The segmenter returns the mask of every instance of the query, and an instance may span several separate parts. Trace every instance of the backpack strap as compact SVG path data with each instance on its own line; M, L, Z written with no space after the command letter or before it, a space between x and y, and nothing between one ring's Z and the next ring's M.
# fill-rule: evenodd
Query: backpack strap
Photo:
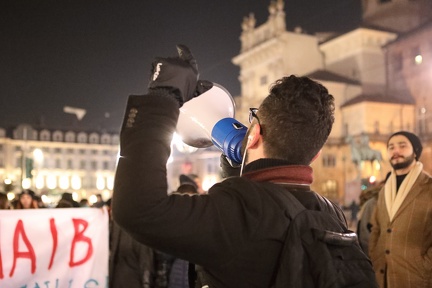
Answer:
M281 194L285 201L283 202L287 204L285 207L289 208L285 210L285 213L291 218L289 219L294 219L297 215L306 209L304 205L289 191L289 186L287 185L283 185L285 186L281 187L278 185L281 189L282 188Z
M339 245L348 246L357 241L358 241L357 235L354 232L347 230L346 233L340 233L329 231L313 231L314 235L320 240L329 244L334 244ZM282 194L284 199L286 199L285 203L287 208L285 212L290 219L294 219L297 215L307 209L291 192L289 189L292 188L298 189L297 185L283 184L278 186L285 189ZM321 211L328 213L332 217L337 218L338 213L335 208L333 203L326 198L321 196L322 195L317 194L318 198L318 202L326 207ZM284 251L288 241L286 240L288 233L286 233L284 244ZM307 189L303 190L311 191Z
M284 203L285 211L286 216L292 221L298 215L307 209L290 191L291 188L297 189L297 187L292 187L288 184L272 184L274 188L280 191L281 195L281 199ZM291 244L287 239L289 235L288 228L285 233L283 245L282 250L279 256L278 263L277 267L279 267L275 278L273 283L272 288L276 288L281 286L281 283L285 283L285 278L284 271L282 271L282 267L285 267L285 263L290 260L287 255ZM310 191L310 189L304 188L302 189ZM295 288L301 288L299 287L292 287Z

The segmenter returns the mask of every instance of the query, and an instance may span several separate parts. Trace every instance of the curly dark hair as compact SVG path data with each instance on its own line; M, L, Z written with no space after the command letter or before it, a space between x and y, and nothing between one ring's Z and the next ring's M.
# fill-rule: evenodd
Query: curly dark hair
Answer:
M262 103L258 112L263 131L264 145L265 152L269 158L275 158L288 160L290 164L305 165L309 165L315 156L326 142L331 131L334 120L334 98L323 85L314 81L307 77L299 77L293 75L277 80L270 89L270 94Z

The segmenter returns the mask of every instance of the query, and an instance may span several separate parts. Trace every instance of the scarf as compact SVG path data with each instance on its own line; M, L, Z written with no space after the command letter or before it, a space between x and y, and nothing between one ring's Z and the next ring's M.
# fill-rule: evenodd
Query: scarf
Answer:
M279 183L292 184L309 185L313 182L312 169L310 166L296 165L291 165L287 166L283 166L271 167L245 173L241 176L253 180L260 182L268 182Z
M400 186L399 191L396 191L396 175L393 170L388 180L385 185L384 191L385 197L385 201L390 221L392 221L396 213L402 204L423 169L423 164L420 162L416 162L416 164L413 168L407 175L403 181Z

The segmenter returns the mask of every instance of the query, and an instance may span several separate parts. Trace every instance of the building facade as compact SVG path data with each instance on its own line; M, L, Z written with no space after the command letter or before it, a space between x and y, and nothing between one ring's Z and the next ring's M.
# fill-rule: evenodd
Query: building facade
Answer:
M432 15L424 12L430 11L431 1L388 0L382 1L363 1L363 22L358 28L339 35L324 33L313 35L305 34L299 26L292 31L286 30L283 0L270 2L268 20L264 23L258 26L252 13L242 21L241 52L231 61L240 68L241 95L237 100L239 109L238 114L241 121L247 120L248 107L257 107L267 95L270 85L277 79L290 74L307 76L322 83L335 98L336 109L334 126L328 141L319 157L312 165L315 172L313 189L318 192L341 204L350 204L353 200L357 201L361 190L376 181L383 180L390 169L386 156L386 140L393 133L400 130L409 130L423 135L426 158L430 150L428 113L430 105L426 107L431 91L431 60L424 58L421 68L414 65L406 65L395 71L393 62L398 59L395 55L405 54L404 61L413 62L421 54L426 58L430 50L431 29L428 20ZM427 171L432 171L430 164L426 164ZM393 25L396 18L398 23Z
M115 172L119 154L119 135L115 133L106 133L71 130L59 130L39 129L26 124L22 124L9 130L0 127L0 180L4 187L0 190L17 194L23 189L33 189L37 194L47 196L43 199L54 205L60 199L62 192L72 192L76 200L80 200L84 198L97 200L93 195L100 194L105 202L112 196ZM167 164L168 192L175 191L179 185L179 175L184 174L194 174L198 176L205 191L220 179L219 163L220 151L213 147L199 149L186 145L174 135L171 148L172 154Z
M411 95L415 102L415 127L414 131L419 135L425 147L424 147L422 159L432 159L431 149L432 145L432 60L432 18L430 20L410 31L402 34L395 40L387 44L384 48L386 52L386 57L388 81L388 88L391 94L399 94L401 98L404 95ZM432 172L432 163L429 161L423 161L426 171ZM432 1L429 2L432 7Z
M104 201L111 197L113 186L115 169L117 161L119 148L119 138L118 134L77 131L71 131L36 129L30 125L22 124L9 131L4 128L0 129L0 179L4 185L4 191L9 192L19 192L23 188L29 188L34 190L39 194L48 196L47 201L56 201L64 191L73 192L76 199L88 198L96 194L102 194Z

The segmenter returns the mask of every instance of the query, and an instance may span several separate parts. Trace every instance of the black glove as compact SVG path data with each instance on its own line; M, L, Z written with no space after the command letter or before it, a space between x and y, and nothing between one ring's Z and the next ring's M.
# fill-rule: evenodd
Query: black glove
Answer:
M178 57L160 58L156 58L152 65L152 73L149 85L149 90L156 89L166 89L175 96L181 106L189 100L198 95L196 92L197 88L198 73L198 69L196 61L189 49L189 48L184 45L177 45Z
M194 92L194 96L192 97L196 97L204 93L209 90L213 87L213 83L209 81L205 80L199 80L197 83L197 84L196 88Z
M223 179L226 178L236 176L240 176L241 164L234 163L227 158L228 157L223 154L221 154L220 158L221 176Z

